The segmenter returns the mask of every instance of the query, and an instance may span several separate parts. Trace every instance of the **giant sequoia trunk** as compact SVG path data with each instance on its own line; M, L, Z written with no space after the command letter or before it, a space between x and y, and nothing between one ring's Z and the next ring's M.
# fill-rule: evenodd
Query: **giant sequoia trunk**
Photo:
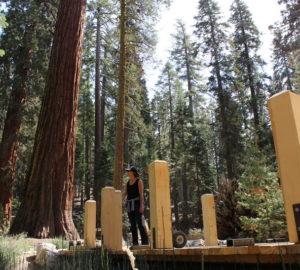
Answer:
M28 42L28 29L24 36L24 46L19 49L19 59L18 59L14 76L14 81L9 104L6 116L2 139L0 146L0 204L3 220L0 220L0 224L2 223L7 226L11 219L13 192L13 184L15 172L17 156L18 144L19 144L17 136L20 132L22 119L23 107L25 101L28 84L28 69L31 57L31 50L30 46L26 46Z
M20 208L11 228L10 233L27 232L29 236L41 238L59 236L64 236L70 239L79 237L77 231L73 223L72 216L73 183L74 173L75 135L79 83L81 63L81 50L86 0L61 0L60 5L50 60L49 69L45 92L45 96L42 106L36 135L31 164L28 174L26 192Z

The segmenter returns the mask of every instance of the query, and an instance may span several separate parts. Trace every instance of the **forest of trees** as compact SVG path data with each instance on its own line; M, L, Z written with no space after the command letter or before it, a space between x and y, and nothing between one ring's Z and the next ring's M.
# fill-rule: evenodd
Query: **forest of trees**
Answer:
M162 12L173 1L163 0L59 0L8 0L1 3L0 33L0 231L14 233L26 232L30 236L42 238L56 236L76 239L82 232L82 216L84 200L95 199L99 205L101 187L111 185L122 190L125 182L124 168L133 165L138 168L145 183L146 203L148 198L148 184L147 165L156 159L168 161L170 170L173 226L188 233L190 229L202 229L201 194L215 193L217 209L219 238L251 236L261 240L271 237L286 236L284 212L272 135L266 103L268 98L283 90L300 91L300 5L298 0L277 0L282 10L282 20L269 27L273 37L272 74L266 73L266 64L260 54L261 35L244 0L232 0L229 20L225 22L217 0L199 0L193 33L189 32L185 24L178 19L172 45L150 100L145 70L155 51L156 39L155 26Z

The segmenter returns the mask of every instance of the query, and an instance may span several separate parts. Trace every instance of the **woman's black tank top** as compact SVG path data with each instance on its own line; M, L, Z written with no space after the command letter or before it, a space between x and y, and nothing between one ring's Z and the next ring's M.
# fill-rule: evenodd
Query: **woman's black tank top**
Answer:
M129 200L139 197L139 191L138 184L139 180L138 177L133 185L130 185L129 183L130 181L127 182L127 200Z

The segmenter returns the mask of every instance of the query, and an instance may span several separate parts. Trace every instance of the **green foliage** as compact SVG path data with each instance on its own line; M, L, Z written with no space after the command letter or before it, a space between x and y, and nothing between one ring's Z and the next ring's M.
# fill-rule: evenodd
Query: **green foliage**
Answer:
M6 18L4 14L0 14L0 30L1 32L1 28L6 28L8 25L7 21L6 23ZM4 55L5 54L4 50L0 49L0 57Z
M56 249L68 249L69 245L69 241L62 237L57 238L53 239L52 239L51 243L52 241L52 245L53 243L56 247Z
M215 1L211 0L200 0L198 4L198 13L196 17L196 26L195 34L198 38L196 43L200 53L204 54L208 53L212 56L209 61L208 64L209 67L214 67L213 74L219 71L218 70L215 65L224 65L226 61L225 49L228 47L227 41L228 41L227 31L228 25L221 20L222 18L221 13L219 7ZM217 91L222 89L219 89L215 86L213 90Z
M0 27L2 28L6 28L8 25L7 21L6 23L6 18L4 14L0 14Z
M25 251L28 251L31 247L31 246L28 242L25 235L23 234L19 234L21 235L13 236L1 236L0 239L0 269L17 269L15 268L18 264L18 262Z
M241 177L239 184L239 189L237 193L242 215L240 217L243 231L241 235L255 237L257 240L262 241L270 237L282 237L286 236L285 214L284 212L282 194L277 173L274 170L268 163L263 153L259 151L255 145L247 149L247 164L244 165L244 172Z
M292 53L284 49L285 43L282 31L279 26L272 27L274 37L273 38L273 53L272 57L273 63L273 92L276 93L285 90L296 90L295 83L292 77L297 78L296 73L294 76L295 70L296 62L294 62L292 57Z
M66 255L57 257L52 261L43 266L42 270L54 270L58 269L65 270L74 270L89 269L106 270L129 269L130 265L128 261L122 260L117 261L113 260L111 255L103 248L97 248L96 250L86 251L77 251L74 255L68 256Z
M300 52L299 50L295 52L294 52L292 56L293 66L295 67L295 71L294 75L293 82L295 86L295 92L300 93Z
M176 28L177 26L177 32L173 36L174 43L173 48L171 52L172 60L176 64L175 67L177 72L181 79L185 81L187 86L189 98L191 103L191 100L195 94L195 90L197 87L200 80L199 72L199 68L202 68L198 58L195 57L196 53L196 49L195 45L192 41L192 38L187 32L185 24L181 21L177 21Z
M4 211L2 207L0 207L0 236L5 233L7 229L6 226L5 226L3 221L5 220L5 215Z
M282 15L281 27L284 32L285 45L291 50L293 51L299 49L299 39L300 19L299 12L300 8L300 4L299 1L295 0L278 0L277 2L283 6L283 9L281 13Z
M294 61L296 56L296 60L299 53L299 40L300 18L299 14L300 6L299 1L295 0L278 0L277 2L284 8L281 12L282 17L281 21L270 27L273 32L274 37L273 40L273 68L274 72L273 77L274 81L273 86L273 90L275 93L284 90L289 90L299 92L299 61Z
M244 112L240 120L248 127L250 126L254 128L260 148L264 144L268 145L269 142L263 143L266 137L263 126L266 120L265 116L262 112L266 110L265 106L265 102L267 95L267 91L270 87L264 83L268 77L263 68L265 64L258 53L260 46L260 34L252 18L252 16L247 6L243 0L234 0L231 9L230 23L232 23L234 30L231 36L231 56L233 76L233 86L236 92L238 93L237 98L241 100L243 107L242 110L249 110L253 116L253 117L248 118Z
M191 114L190 101L190 92L186 90L181 79L181 72L176 72L176 68L180 68L180 64L184 66L182 62L178 65L174 65L170 60L164 67L160 76L156 87L157 91L152 101L152 110L154 145L154 153L157 158L169 161L172 190L172 197L174 205L175 218L175 222L174 226L187 232L192 223L192 216L195 214L197 226L201 224L201 218L198 217L201 210L201 205L199 205L199 199L202 194L213 191L215 187L215 179L213 174L211 154L209 150L211 134L211 130L205 107L202 105L203 99L201 95L195 91L192 95L192 99L194 107L193 114ZM178 46L173 50L179 53ZM180 47L180 51L184 53L184 48ZM183 56L182 61L186 63ZM180 61L180 56L176 61ZM186 70L182 72L186 75Z

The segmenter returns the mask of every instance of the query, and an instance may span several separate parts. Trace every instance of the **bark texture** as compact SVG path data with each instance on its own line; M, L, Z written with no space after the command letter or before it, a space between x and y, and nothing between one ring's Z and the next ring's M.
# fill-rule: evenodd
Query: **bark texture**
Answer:
M19 48L19 55L14 76L14 81L9 104L6 116L0 147L0 204L3 220L0 221L3 225L8 226L11 220L13 192L13 185L15 174L18 145L19 145L18 138L21 128L22 116L24 104L28 87L28 73L32 52L30 46L26 46L29 34L24 34L24 46Z
M116 135L115 151L114 162L114 170L113 183L114 187L118 190L123 190L123 175L124 153L124 130L125 108L125 100L126 78L125 74L126 66L126 57L125 34L126 8L125 0L120 0L121 7L120 30L120 56L119 79L119 84L118 105L117 112Z
M58 12L58 16L50 60L44 99L39 119L31 164L27 178L27 185L23 202L12 225L10 232L14 234L22 232L27 232L29 236L40 238L63 236L69 239L75 239L79 236L72 220L72 205L73 191L75 144L75 134L77 115L79 80L80 76L83 28L86 4L86 0L61 0Z

